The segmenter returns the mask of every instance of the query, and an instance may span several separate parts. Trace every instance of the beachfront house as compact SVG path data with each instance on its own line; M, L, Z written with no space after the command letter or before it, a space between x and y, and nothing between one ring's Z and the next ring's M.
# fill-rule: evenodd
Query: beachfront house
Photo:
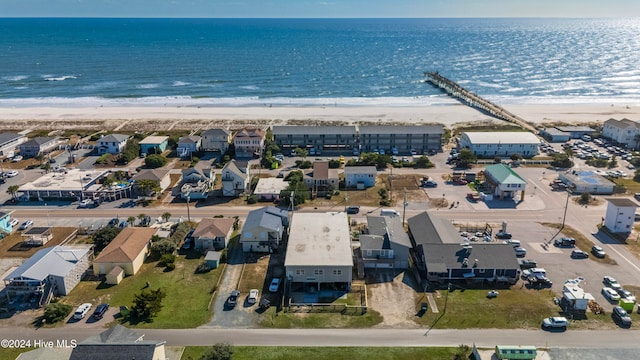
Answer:
M264 148L265 136L266 134L264 130L257 128L252 128L248 127L236 132L233 138L233 142L235 150L235 154L236 158L248 158L257 157L261 155Z
M359 126L359 144L361 152L372 152L384 150L386 154L399 155L427 154L428 152L441 151L444 129L443 125L399 126L365 125Z
M339 178L338 169L330 169L328 161L314 161L312 171L305 173L303 177L303 181L310 190L312 199L318 196L323 196L327 193L337 189L339 182Z
M219 152L224 154L227 151L232 140L232 136L231 132L225 129L219 128L213 128L205 131L201 134L202 138L201 148L205 151L214 151Z
M201 140L202 142L201 136L191 135L189 136L185 136L180 138L177 143L176 147L176 151L178 155L182 158L189 157L194 153L200 151L201 147Z
M268 252L277 251L285 233L289 225L288 211L271 206L268 206L249 212L243 226L240 239L240 243L244 252Z
M99 139L97 146L99 155L108 154L120 154L126 145L127 142L130 137L129 135L119 134L109 134L111 135L104 136Z
M612 140L628 148L635 149L640 148L640 122L630 120L625 118L621 120L611 119L605 121L603 126L602 135L607 138Z
M236 221L232 218L204 218L199 223L192 235L194 239L194 248L200 251L219 250L226 248L233 232L233 226Z
M348 188L356 188L360 190L375 186L377 171L376 166L347 166L344 168L345 182L345 186Z
M222 196L229 197L237 197L244 193L249 188L250 180L249 174L240 170L236 164L236 160L231 160L223 167L221 174L222 192Z
M635 213L638 205L632 200L625 198L607 198L607 207L604 219L604 226L613 233L630 233L633 228L635 220Z
M486 166L484 171L485 177L485 184L489 190L489 192L501 200L508 199L514 199L517 197L523 202L525 198L525 191L527 183L516 171L507 165L502 163L499 163Z
M537 136L529 132L463 132L459 140L459 147L462 149L468 149L479 158L493 158L497 156L507 158L514 154L518 154L525 158L530 158L538 154L540 142Z
M169 137L167 136L147 136L139 142L140 150L140 154L160 154L166 150L167 150Z
M200 169L192 168L182 169L182 176L180 188L181 198L193 200L204 199L208 198L209 194L213 187L215 182L215 178L212 168L206 168Z
M9 157L13 157L15 153L16 148L21 144L27 141L27 137L21 134L16 133L12 132L4 132L0 134L0 156Z
M331 152L338 153L350 153L354 147L357 149L357 134L355 126L273 126L272 130L275 142L285 154L289 154L297 148L309 150L313 149L315 153Z
M37 157L38 155L48 153L55 149L59 144L58 138L52 137L36 137L19 145L20 156L21 155L26 158L29 157Z

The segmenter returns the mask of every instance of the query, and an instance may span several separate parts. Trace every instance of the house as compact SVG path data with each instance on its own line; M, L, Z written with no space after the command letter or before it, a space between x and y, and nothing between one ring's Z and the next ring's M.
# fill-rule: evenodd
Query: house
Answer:
M454 281L477 282L487 284L495 284L500 283L513 284L518 280L520 269L512 244L494 243L473 243L473 245L461 244L461 237L450 221L439 218L429 212L424 212L408 219L408 233L412 246L410 254L419 281L426 287L430 281L444 283Z
M315 161L313 164L313 168L311 172L307 172L303 177L303 181L307 187L311 190L311 197L322 196L326 193L337 189L339 184L338 169L329 169L329 161Z
M444 127L440 125L400 126L362 125L359 128L359 144L361 152L373 152L377 150L385 150L387 154L393 154L394 150L399 154L410 154L414 151L421 154L425 154L431 151L441 151L442 145L442 137L444 133Z
M0 155L6 157L13 157L16 149L19 145L27 141L27 137L21 134L12 132L4 132L0 134Z
M93 254L93 245L59 245L54 247L45 248L38 251L21 265L4 278L5 287L7 296L10 299L20 296L35 296L40 306L46 305L50 300L52 296L63 296L68 294L80 281L89 267Z
M230 239L235 221L233 218L203 218L200 222L191 236L194 238L195 248L202 251L213 250L220 250L226 248Z
M364 189L375 186L377 171L376 166L346 166L344 169L345 180L345 184L347 188L351 188Z
M151 242L151 237L155 234L157 229L151 228L126 227L103 249L95 259L93 263L93 270L95 275L105 275L110 272L116 267L122 268L125 275L130 276L136 274L148 256Z
M159 169L143 169L132 177L133 183L133 189L136 194L140 196L153 196L161 193L167 189L171 185L170 173L169 169L157 168ZM142 180L148 181L152 181L157 184L158 189L155 191L145 186L141 187L140 185Z
M367 216L367 229L365 234L359 236L361 257L362 257L364 268L374 268L407 269L409 260L409 254L411 247L411 242L405 230L400 217L376 216Z
M232 139L231 132L225 129L219 128L213 128L205 131L201 134L202 138L201 146L202 150L207 151L217 151L224 154L228 149Z
M277 250L289 225L289 219L287 211L272 206L268 206L249 212L242 229L240 240L244 252L271 252Z
M315 288L317 293L331 289L347 291L351 288L353 263L353 255L351 247L351 236L348 215L342 211L332 213L294 213L291 220L291 226L285 258L285 273L290 286L291 292L307 292L309 288Z
M127 181L122 181L116 184L106 184L103 180L111 174L111 170L107 169L94 170L76 169L63 169L63 171L54 171L43 175L35 180L22 185L18 190L20 200L38 199L40 202L44 199L73 199L78 201L86 199L100 199L103 201L111 201L130 197L131 193L131 182Z
M273 126L272 131L274 137L274 141L280 148L283 152L288 153L297 148L311 150L313 147L314 151L322 152L326 151L331 152L351 152L354 147L357 148L357 134L355 126Z
M604 122L602 133L603 136L629 148L634 149L638 149L640 146L640 122L635 121L624 118L623 120L609 119Z
M195 200L208 198L209 194L215 183L215 177L211 168L204 168L200 170L193 168L187 168L182 170L182 176L180 188L181 196L182 199L186 199Z
M0 212L0 238L1 240L3 234L9 234L13 232L13 227L11 224L11 212L7 213L4 212Z
M539 135L545 139L550 142L568 142L571 138L571 134L560 130L554 127L550 128L545 128L539 131Z
M604 219L604 226L613 233L630 233L633 229L635 218L635 212L638 205L632 200L625 198L607 198L607 207Z
M485 175L485 183L492 194L502 200L506 198L513 199L519 197L520 201L524 201L525 197L525 190L527 182L509 166L502 163L495 164L486 166L484 171Z
M287 188L288 182L281 178L260 178L253 193L258 199L258 201L276 201L280 200L280 196L281 192Z
M249 174L244 172L239 169L235 160L230 160L223 168L221 173L222 191L222 196L237 197L244 193L249 188L250 180Z
M473 154L479 158L493 158L497 156L505 157L509 157L514 154L518 154L525 158L530 158L538 154L540 142L537 136L529 132L463 132L458 143L460 148L471 150Z
M53 227L31 227L26 231L22 232L23 242L24 244L34 246L43 246L48 242L53 239Z
M250 158L261 155L264 147L265 137L266 134L264 130L257 128L245 128L235 133L233 140L236 158Z
M570 170L558 175L559 180L566 184L571 192L580 194L587 192L593 195L598 194L613 194L615 183L609 180L593 171L585 170Z
M166 150L167 150L169 137L167 136L147 136L139 142L140 150L140 154L160 154Z
M59 144L58 138L53 137L36 137L19 145L20 155L26 158L29 157L35 157L39 155L44 153L48 153L55 149Z
M569 134L570 138L574 139L578 139L584 136L585 135L591 136L592 135L596 132L595 130L587 126L556 126L555 128L560 131L565 132L563 133Z
M191 156L194 153L200 151L201 147L201 136L191 135L189 136L185 136L180 138L177 143L176 148L177 155L183 158Z
M101 155L108 153L111 154L120 154L123 150L127 142L130 137L128 135L120 134L109 134L111 135L104 136L98 140L98 154Z
M101 359L106 360L133 359L138 360L165 360L168 358L165 349L165 341L155 340L144 340L144 335L118 324L104 331L97 335L90 336L86 340L79 342L71 352L69 360Z

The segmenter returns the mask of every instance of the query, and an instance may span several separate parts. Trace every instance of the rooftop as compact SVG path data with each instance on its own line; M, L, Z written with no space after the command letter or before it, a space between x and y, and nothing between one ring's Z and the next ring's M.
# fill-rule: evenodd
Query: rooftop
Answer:
M95 259L94 262L124 262L133 261L150 242L152 237L156 232L156 228L126 227L105 247Z
M288 186L288 182L281 178L259 178L258 182L254 191L254 194L258 195L263 194L278 194Z
M353 266L351 246L351 237L347 214L343 212L335 212L333 213L294 213L291 221L291 225L285 260L285 266Z
M64 173L58 172L50 172L33 181L20 186L19 191L36 190L67 191L74 191L87 190L89 184L94 183L97 179L106 175L110 170L93 170L71 169L66 169Z
M21 277L42 281L50 275L54 275L62 277L66 276L75 266L76 262L84 257L87 253L92 251L93 245L74 245L72 246L66 245L41 249L28 259L20 266L3 279L6 281Z
M637 203L630 199L624 198L607 198L606 200L610 203L618 207L635 207L633 208L639 207Z
M192 235L194 237L206 237L208 238L225 237L227 236L232 228L235 221L233 218L203 218L200 222Z
M416 244L443 244L441 243L458 244L461 242L461 236L450 221L436 216L429 212L425 211L408 219L407 221L410 232Z
M426 125L408 126L404 125L400 126L378 125L363 125L359 126L359 130L360 134L444 134L444 127L441 125Z
M355 126L299 126L285 125L283 126L274 126L272 131L275 136L282 135L287 135L326 134L334 134L351 135L355 136L356 132Z
M515 253L511 244L505 244L475 243L464 249L460 244L423 244L423 249L425 261L430 269L433 264L437 267L443 265L447 268L463 268L464 259L467 259L467 266L470 270L475 268L496 269L519 269L519 265Z
M488 165L485 168L485 173L487 173L494 179L502 184L527 184L527 181L525 180L510 167L508 165L501 163L496 164Z
M540 141L537 136L529 132L462 132L463 136L465 136L474 144L495 144L499 143L504 144L540 144Z
M345 166L344 169L344 173L346 177L346 175L355 174L368 174L372 173L376 174L377 170L375 166Z
M147 137L143 139L138 143L141 145L149 144L150 145L160 144L169 139L169 137L167 136L147 136Z

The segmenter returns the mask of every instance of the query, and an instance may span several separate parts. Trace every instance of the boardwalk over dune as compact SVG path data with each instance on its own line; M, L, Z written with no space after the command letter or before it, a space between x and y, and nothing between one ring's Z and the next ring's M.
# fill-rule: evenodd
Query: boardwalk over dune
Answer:
M536 128L532 126L520 117L497 105L469 91L453 81L441 75L437 72L424 72L428 82L441 89L451 96L461 100L469 106L485 112L496 118L513 123L527 130L537 133Z

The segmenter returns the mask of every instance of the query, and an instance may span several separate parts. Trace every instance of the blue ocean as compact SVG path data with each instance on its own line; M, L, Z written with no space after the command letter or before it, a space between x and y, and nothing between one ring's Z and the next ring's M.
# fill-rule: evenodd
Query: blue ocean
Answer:
M0 18L0 106L75 106L116 105L245 106L271 104L284 106L325 105L363 106L367 105L406 106L448 104L451 100L424 81L423 71L437 71L473 91L497 103L617 103L640 104L640 19L251 19L200 19Z

